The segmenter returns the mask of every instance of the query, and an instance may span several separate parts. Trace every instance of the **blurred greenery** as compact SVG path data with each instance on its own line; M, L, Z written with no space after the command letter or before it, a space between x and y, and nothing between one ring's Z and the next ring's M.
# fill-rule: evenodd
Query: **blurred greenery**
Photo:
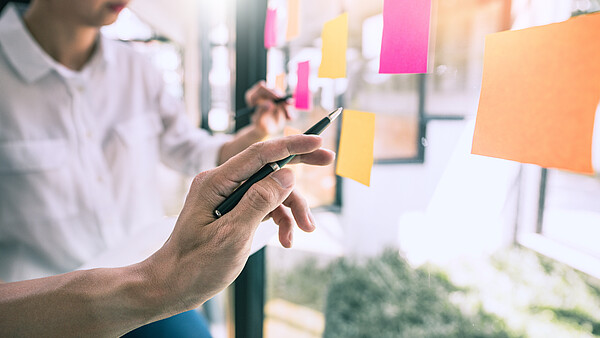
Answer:
M369 260L364 264L356 264L344 258L332 268L332 277L327 296L325 337L505 337L518 337L510 331L502 320L493 315L486 313L480 308L473 313L465 313L450 301L450 294L458 292L470 292L453 285L445 274L439 271L433 271L431 267L414 269L395 251L387 250L380 256Z
M341 258L329 264L319 264L313 257L285 271L271 269L269 273L268 290L269 299L279 298L320 311L325 314L326 322L324 337L477 337L600 337L600 282L565 265L525 249L513 247L498 252L490 257L468 258L442 268L426 265L415 269L395 250L387 250L379 256L363 261Z
M267 299L281 298L313 309L317 311L324 312L325 308L326 288L330 281L330 272L331 268L329 265L323 266L319 266L315 257L310 257L289 271L281 271L271 268L267 276Z

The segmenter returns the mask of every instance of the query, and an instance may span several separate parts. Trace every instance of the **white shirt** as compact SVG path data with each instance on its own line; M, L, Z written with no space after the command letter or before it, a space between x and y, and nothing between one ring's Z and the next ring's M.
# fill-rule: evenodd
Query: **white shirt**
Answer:
M212 137L190 124L183 112L182 103L167 93L160 73L152 67L149 61L124 43L100 38L95 54L81 72L69 71L50 58L37 44L24 25L15 7L9 5L0 19L0 279L7 281L23 280L66 272L74 269L143 226L156 221L163 215L157 183L157 164L161 160L168 166L190 176L216 165L218 152L225 139Z

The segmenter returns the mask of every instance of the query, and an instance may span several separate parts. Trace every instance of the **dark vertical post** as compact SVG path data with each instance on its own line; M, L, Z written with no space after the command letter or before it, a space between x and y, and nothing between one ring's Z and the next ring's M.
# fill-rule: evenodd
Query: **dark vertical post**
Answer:
M236 86L235 99L236 111L246 106L244 95L246 90L258 81L266 79L267 54L264 48L264 25L266 17L267 0L236 0ZM249 123L249 117L245 119L242 118L236 121L236 131Z
M267 7L267 0L236 0L236 63L235 105L236 111L246 106L244 95L246 90L258 81L266 79L267 54L264 48L264 25ZM235 319L235 338L262 338L263 332L265 293L265 248L250 257L242 272L235 282L234 287ZM236 120L236 130L246 126L249 122L249 118Z
M426 98L426 74L417 74L419 102L418 103L418 125L419 123L418 142L417 144L418 148L418 161L424 162L425 158L426 135L427 123L428 122L425 110Z
M200 101L201 123L201 128L211 131L208 124L208 116L211 106L211 92L209 78L212 63L211 60L211 43L209 37L210 24L208 7L206 1L200 1L200 46L201 64Z
M538 212L536 228L536 234L542 234L543 228L544 217L545 201L546 194L547 178L547 174L548 170L546 168L542 168L541 171L540 184L538 206Z

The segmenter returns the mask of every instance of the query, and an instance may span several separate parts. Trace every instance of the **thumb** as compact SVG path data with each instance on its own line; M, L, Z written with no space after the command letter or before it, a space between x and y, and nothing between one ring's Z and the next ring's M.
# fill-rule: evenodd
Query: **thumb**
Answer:
M244 195L236 207L223 217L232 217L234 224L249 224L256 228L262 220L288 197L292 191L295 183L295 179L292 172L289 168L285 168L271 174L253 185Z

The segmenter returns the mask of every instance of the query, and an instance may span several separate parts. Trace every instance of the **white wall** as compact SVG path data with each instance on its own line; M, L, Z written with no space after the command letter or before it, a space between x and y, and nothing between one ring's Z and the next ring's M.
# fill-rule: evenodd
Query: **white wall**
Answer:
M443 260L465 254L472 254L492 251L511 242L516 206L516 182L519 165L513 162L474 155L470 155L474 121L433 121L428 124L428 144L425 164L375 165L372 172L371 187L366 187L345 178L343 186L343 208L341 222L345 235L344 242L346 254L352 256L368 256L376 254L386 247L393 246L401 249L418 264L426 260Z

